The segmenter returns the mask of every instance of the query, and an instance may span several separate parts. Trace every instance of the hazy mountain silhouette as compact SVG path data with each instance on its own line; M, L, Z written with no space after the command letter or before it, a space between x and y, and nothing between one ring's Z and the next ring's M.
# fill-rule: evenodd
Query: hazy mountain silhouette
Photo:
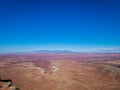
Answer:
M35 52L48 53L73 53L75 51L65 50L36 50Z

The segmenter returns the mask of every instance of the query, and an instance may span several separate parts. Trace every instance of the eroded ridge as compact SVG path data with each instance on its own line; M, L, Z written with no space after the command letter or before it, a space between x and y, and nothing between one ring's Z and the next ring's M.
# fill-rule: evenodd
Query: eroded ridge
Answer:
M16 87L13 83L11 79L3 79L5 80L0 79L0 90L20 90L20 88Z

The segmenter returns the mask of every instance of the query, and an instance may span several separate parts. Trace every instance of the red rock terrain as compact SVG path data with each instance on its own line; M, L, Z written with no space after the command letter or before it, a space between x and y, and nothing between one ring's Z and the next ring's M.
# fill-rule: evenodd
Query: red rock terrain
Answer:
M70 53L66 54L62 53L58 54L54 53L31 53L29 54L16 54L0 55L0 76L1 80L12 80L12 86L13 86L20 89L19 90L120 90L120 66L119 68L120 60L120 54L88 54ZM19 89L12 88L10 87L4 88L3 82L0 82L0 90L17 90Z

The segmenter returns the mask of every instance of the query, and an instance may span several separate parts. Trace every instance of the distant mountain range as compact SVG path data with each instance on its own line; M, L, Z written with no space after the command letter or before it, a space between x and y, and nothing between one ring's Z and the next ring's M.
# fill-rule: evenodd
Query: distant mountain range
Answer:
M36 50L35 52L48 53L73 53L75 51L65 50Z

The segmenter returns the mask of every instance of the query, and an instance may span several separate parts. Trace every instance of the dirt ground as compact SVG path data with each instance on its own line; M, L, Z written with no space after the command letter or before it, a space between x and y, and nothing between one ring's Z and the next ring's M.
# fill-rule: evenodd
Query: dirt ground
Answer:
M120 82L119 77L120 75L118 71L117 73L112 72L112 70L110 69L115 67L107 64L109 63L106 61L98 61L100 62L92 61L85 61L87 62L81 61L80 62L73 60L65 60L61 59L57 60L50 59L49 61L40 60L39 57L35 57L38 59L36 62L34 61L25 60L25 57L21 59L17 60L17 62L13 62L12 59L14 57L5 57L4 55L4 59L1 55L0 64L0 78L4 80L9 79L11 79L16 87L20 88L20 90L120 90ZM108 62L113 64L112 60ZM111 68L107 69L105 68L109 66ZM5 90L13 90L8 87L9 88ZM0 89L0 90L4 90L1 86ZM120 62L119 60L115 61L114 62ZM116 67L114 68L119 68L117 70L119 71L119 69L120 68ZM42 65L41 67L41 63L46 65ZM20 58L23 56L21 56L17 57ZM42 63L45 62L47 63ZM117 75L117 79L116 77Z

